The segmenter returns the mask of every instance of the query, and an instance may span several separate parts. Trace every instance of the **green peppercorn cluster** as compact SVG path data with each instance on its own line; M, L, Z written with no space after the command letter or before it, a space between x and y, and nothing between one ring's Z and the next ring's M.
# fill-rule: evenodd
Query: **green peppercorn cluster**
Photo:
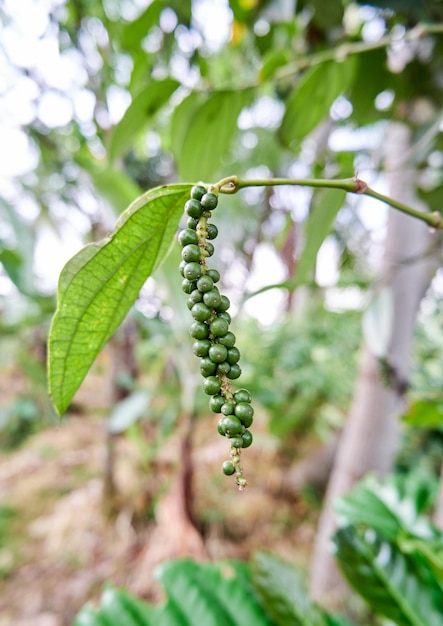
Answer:
M218 432L229 440L231 445L230 458L223 463L222 469L225 475L235 475L237 484L241 490L246 484L240 464L240 449L249 447L252 442L252 434L248 429L252 424L254 411L251 405L251 395L245 388L234 391L231 381L240 378L241 370L239 365L240 353L235 345L236 337L229 329L231 318L228 312L230 301L226 296L221 294L216 284L220 279L218 270L208 268L207 261L214 253L214 245L210 242L218 236L218 230L215 224L209 222L213 210L217 208L218 198L214 189L208 189L198 184L191 189L190 198L185 205L185 211L187 215L187 227L180 232L178 238L182 248L182 260L180 264L180 271L183 277L182 289L188 296L187 303L194 321L189 329L194 341L192 348L195 355L200 358L200 370L204 380L203 386L205 393L211 396L209 403L211 410L222 415L218 423Z

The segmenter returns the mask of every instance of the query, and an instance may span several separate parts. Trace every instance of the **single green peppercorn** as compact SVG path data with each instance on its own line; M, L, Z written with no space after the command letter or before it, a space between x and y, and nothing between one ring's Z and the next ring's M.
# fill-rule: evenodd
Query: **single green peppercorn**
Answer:
M202 302L203 300L203 295L196 287L189 296L189 300L191 300L194 304L198 302ZM195 285L196 286L196 283L192 283Z
M218 339L218 342L227 347L228 349L233 347L235 343L236 339L235 335L230 331L223 336Z
M207 325L203 322L198 322L196 321L191 324L190 331L191 336L196 339L205 339L208 337L209 333L209 329Z
M229 373L227 375L228 378L231 379L235 379L239 378L241 374L241 370L238 364L231 364L231 368Z
M221 408L225 402L225 399L220 395L215 395L210 398L209 403L210 409L215 413L219 413L221 412ZM225 433L220 433L223 434Z
M184 277L184 269L187 263L186 262L182 260L179 265L179 270L181 275Z
M199 262L201 255L201 251L199 246L194 244L187 244L182 250L182 258L186 263L195 262Z
M233 347L228 350L228 352L227 361L232 365L238 362L240 358L240 353L237 347Z
M233 402L229 401L225 402L221 408L221 412L226 416L229 415L233 415L235 411L235 405Z
M182 288L183 292L190 295L195 288L195 282L191 281L187 280L189 279L184 278L182 282Z
M189 217L187 220L187 228L194 230L196 230L197 226L198 226L199 220L198 218Z
M195 185L191 189L190 195L192 199L201 200L202 196L206 194L206 190L203 186L199 185Z
M242 441L243 439L242 447L245 448L249 447L252 443L253 439L252 433L248 430L245 430L242 434Z
M231 449L233 447L238 448L242 448L243 446L243 439L241 435L238 435L240 436L230 438Z
M208 355L209 349L211 347L211 343L208 339L204 339L202 340L197 340L193 343L192 348L193 353L197 356L200 357L204 357Z
M210 359L215 363L221 363L226 360L227 355L228 351L226 347L220 344L214 344L210 347L208 355Z
M226 375L230 372L231 366L227 361L222 361L224 362L219 363L217 369L217 374L222 375L220 376Z
M210 193L205 193L202 197L200 201L201 202L201 206L205 209L211 211L215 209L218 203L218 199L217 197L214 193L208 192Z
M205 379L203 384L204 392L209 395L217 395L219 392L221 387L221 383L219 379L215 376L209 376L209 377Z
M200 371L202 375L202 376L206 377L211 376L216 373L217 365L216 363L212 361L209 357L203 357L200 361Z
M198 200L194 199L190 199L185 203L185 207L184 207L186 212L189 217L198 218L200 218L203 212L203 208L201 204Z
M220 280L220 276L219 272L215 269L209 269L206 274L208 276L212 279L214 283L216 283Z
M245 402L241 402L235 405L235 414L240 420L247 429L252 423L253 416L254 414L254 410L251 404Z
M183 247L190 244L198 244L198 238L197 233L193 230L189 228L188 228L181 231L178 236L178 240L179 242Z
M222 337L227 334L229 328L229 324L225 319L215 318L210 325L210 330L213 335L217 337Z
M203 297L203 301L206 305L212 309L216 309L221 299L220 293L217 288L214 288L209 291L204 293Z
M200 292L205 293L212 290L214 286L214 284L212 279L208 274L204 274L206 275L201 276L197 282L197 288Z
M204 248L205 248L206 252L206 256L209 257L213 255L215 250L213 245L211 242L207 241Z
M232 462L228 460L226 461L224 461L222 465L222 470L225 475L229 476L234 474L235 472L235 468Z
M207 224L206 231L207 229L207 237L210 241L211 240L215 239L218 235L218 229L216 225L214 224Z
M197 280L201 275L202 270L200 264L196 262L191 262L186 264L183 271L184 277L191 281Z
M252 397L250 393L247 389L241 388L234 393L234 398L237 403L250 403L252 399Z
M191 313L193 317L196 321L203 322L209 319L211 315L211 309L202 302L197 302L191 309Z
M221 298L221 303L218 308L219 311L226 311L229 309L230 305L230 301L227 296L224 296L224 294Z
M243 427L239 419L232 415L222 417L220 420L220 425L222 430L226 436L230 437L239 435L242 431Z
M224 319L230 324L232 320L230 314L226 311L218 311L217 314L217 318Z

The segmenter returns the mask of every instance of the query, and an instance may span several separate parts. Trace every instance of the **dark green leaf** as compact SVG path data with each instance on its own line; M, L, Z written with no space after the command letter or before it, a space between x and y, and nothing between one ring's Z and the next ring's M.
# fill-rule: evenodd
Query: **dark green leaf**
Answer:
M383 112L378 111L375 106L375 100L378 94L388 89L392 86L392 74L388 71L387 64L387 57L385 49L377 49L362 53L356 57L357 68L351 85L349 91L349 98L353 107L352 119L357 121L360 125L370 124L383 117Z
M243 565L230 562L200 565L190 560L182 560L164 564L158 571L159 578L164 586L169 598L180 608L186 618L189 625L200 624L207 626L237 626L249 624L256 626L273 626L264 614L257 600L245 573Z
M340 568L351 586L360 594L377 614L382 615L393 621L398 626L440 626L443 612L443 594L430 570L412 556L403 554L396 546L384 540L372 530L363 535L354 527L348 527L337 532L334 538L335 552Z
M182 109L179 116L174 120L174 130L178 139L174 139L173 148L179 174L183 180L195 180L210 181L215 177L228 153L237 130L237 119L242 109L248 104L253 93L251 89L231 90L213 92L201 105L195 96L190 97L181 105ZM180 144L178 138L182 138Z
M278 626L327 626L326 616L322 609L308 599L306 584L300 572L296 571L293 567L273 555L260 552L255 554L251 564L251 572L253 583L260 596L268 614L269 614Z
M50 392L55 406L61 415L66 410L98 353L118 327L133 304L146 279L158 266L167 252L176 231L184 203L189 195L190 185L183 184L160 187L149 191L137 199L121 216L116 225L116 232L101 242L88 245L69 261L62 272L59 281L57 310L53 319L49 339L48 371Z
M114 128L111 134L108 148L109 158L111 162L117 157L123 154L132 144L137 133L143 131L147 123L167 101L180 84L175 80L168 77L161 81L152 82L139 93L133 100L121 120Z
M330 108L336 98L347 91L352 81L356 64L354 57L348 57L344 62L331 61L324 62L306 71L295 88L287 103L286 110L280 129L280 137L284 145L292 150L297 151L303 139L323 121L328 117Z

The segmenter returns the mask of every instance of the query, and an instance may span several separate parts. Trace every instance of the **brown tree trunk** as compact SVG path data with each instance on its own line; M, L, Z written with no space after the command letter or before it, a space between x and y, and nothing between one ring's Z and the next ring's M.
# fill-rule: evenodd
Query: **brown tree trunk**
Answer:
M331 606L339 602L345 589L329 547L330 539L336 528L333 506L334 500L348 492L368 471L376 471L383 475L391 469L400 428L398 418L404 407L404 396L407 386L414 323L420 302L429 285L435 269L435 261L430 257L431 235L426 225L397 211L391 210L386 239L383 266L384 284L391 289L393 302L393 327L387 355L387 367L382 377L380 363L367 346L363 347L359 375L346 425L341 437L320 520L311 563L310 579L311 593L317 601ZM405 161L410 145L410 132L407 126L394 122L389 129L386 139L385 167L391 196L417 208L418 203L415 194L415 173Z

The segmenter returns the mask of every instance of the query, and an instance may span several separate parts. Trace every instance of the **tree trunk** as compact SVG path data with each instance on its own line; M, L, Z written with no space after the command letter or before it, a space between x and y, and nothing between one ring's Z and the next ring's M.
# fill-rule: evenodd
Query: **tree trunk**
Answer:
M436 264L429 254L432 239L428 227L421 222L392 209L388 224L383 265L384 285L391 289L393 302L393 326L387 356L385 375L381 375L380 361L371 353L368 346L363 347L359 375L345 428L341 437L320 520L311 563L310 580L311 592L315 600L330 606L339 603L346 589L327 545L336 528L333 506L334 500L348 492L368 471L376 471L382 475L389 471L392 465L400 427L397 419L404 408L404 395L407 387L414 322L420 302L430 283ZM407 126L394 122L389 128L386 139L385 165L390 195L395 198L417 208L418 203L415 194L415 171L404 161L410 146L410 132Z

